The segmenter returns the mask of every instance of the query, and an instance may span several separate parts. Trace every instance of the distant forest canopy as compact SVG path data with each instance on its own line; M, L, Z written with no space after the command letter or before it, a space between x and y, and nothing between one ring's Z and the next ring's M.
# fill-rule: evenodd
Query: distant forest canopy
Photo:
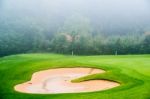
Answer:
M130 0L125 0L121 1L117 0L104 0L108 2L104 2L103 0L85 0L76 0L72 1L66 0L57 0L53 1L45 0L9 0L1 0L0 3L0 56L20 53L41 52L52 52L64 54L87 55L97 55L112 54L110 55L119 54L150 54L150 2L147 0L136 0L136 3ZM117 1L117 4L114 2Z

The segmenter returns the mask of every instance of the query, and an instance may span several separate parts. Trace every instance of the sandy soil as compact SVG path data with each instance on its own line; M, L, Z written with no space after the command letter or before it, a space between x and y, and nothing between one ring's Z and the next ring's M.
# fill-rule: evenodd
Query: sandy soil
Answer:
M13 88L17 91L27 93L38 93L42 94L55 93L69 93L84 92L88 92L104 90L119 86L119 84L115 82L104 80L96 80L86 81L78 83L72 83L71 80L81 77L93 74L100 73L104 73L105 71L100 69L88 68L59 68L57 69L51 69L37 72L32 75L32 77L31 81L30 81L20 84L17 85Z

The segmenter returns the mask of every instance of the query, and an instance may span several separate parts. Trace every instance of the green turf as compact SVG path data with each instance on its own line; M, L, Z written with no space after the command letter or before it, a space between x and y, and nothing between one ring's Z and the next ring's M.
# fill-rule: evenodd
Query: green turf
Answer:
M150 99L150 55L128 55L122 56L124 55L118 56L68 56L53 54L22 54L20 55L14 55L1 58L0 59L0 99ZM35 72L42 70L53 68L58 68L60 67L89 67L100 68L106 70L107 72L103 74L97 74L77 79L76 79L71 82L78 82L86 80L97 79L106 79L116 81L121 83L121 86L111 89L103 91L92 92L86 93L82 93L60 94L48 94L44 95L40 94L29 94L21 93L14 91L13 87L17 84L25 82L31 79L31 75Z

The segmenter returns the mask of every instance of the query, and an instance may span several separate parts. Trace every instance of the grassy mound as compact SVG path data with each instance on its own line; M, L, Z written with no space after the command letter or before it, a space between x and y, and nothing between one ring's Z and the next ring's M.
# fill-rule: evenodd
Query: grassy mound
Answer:
M68 56L53 54L23 54L19 55L16 55L0 58L0 99L150 99L150 55L137 55L131 56L133 55L117 56ZM63 94L48 94L44 95L40 94L29 94L21 93L14 91L14 86L20 83L26 82L27 81L31 79L31 75L35 72L52 68L58 68L60 67L90 67L103 69L107 71L106 73L100 74L96 74L81 78L73 80L71 81L74 82L79 82L87 80L100 79L104 79L116 81L121 83L121 86L108 90L103 91L91 92L87 93Z

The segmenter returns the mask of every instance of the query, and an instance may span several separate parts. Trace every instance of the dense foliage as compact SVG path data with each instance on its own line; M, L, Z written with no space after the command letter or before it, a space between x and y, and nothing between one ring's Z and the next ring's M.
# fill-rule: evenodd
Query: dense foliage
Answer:
M84 3L83 0L75 0L71 1L67 0L57 0L53 1L45 0L30 0L30 2L26 0L1 0L0 3L0 56L8 55L13 54L19 53L38 52L52 52L64 54L86 55L93 54L150 54L150 19L149 21L150 14L149 8L150 8L148 0L140 0L136 2L129 0L117 1L117 5L115 2L102 0L87 0Z
M25 27L15 28L19 26L10 27L6 25L4 28L3 26L5 25L1 25L0 34L0 56L19 53L36 52L52 52L64 54L88 55L91 54L149 54L150 52L150 33L149 31L145 31L136 33L127 33L124 35L117 34L113 35L110 35L96 31L92 30L91 25L88 19L82 16L78 15L74 16L71 16L71 18L67 19L62 26L58 27L55 31L56 32L51 32L51 31L41 27L34 27L37 26L32 24L27 28Z

